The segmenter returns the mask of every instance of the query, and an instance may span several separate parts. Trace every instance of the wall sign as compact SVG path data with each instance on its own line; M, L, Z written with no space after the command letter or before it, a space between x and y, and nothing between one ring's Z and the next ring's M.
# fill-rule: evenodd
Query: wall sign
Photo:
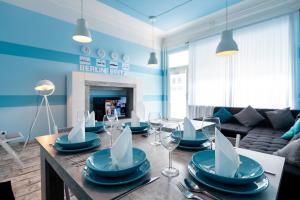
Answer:
M122 63L122 69L126 71L129 71L129 65L130 67L129 61L130 59L128 55L126 54L125 53L122 57L123 62Z
M84 56L80 56L80 65L91 65L91 61L90 57Z
M107 61L105 58L106 52L102 49L97 49L96 52L97 58L92 58L88 56L91 53L87 53L92 51L90 51L89 47L88 50L87 50L86 45L84 48L87 52L84 52L83 51L83 47L81 47L81 52L85 55L83 56L79 56L79 71L90 72L106 74L122 76L125 76L129 70L130 65L129 62L129 56L125 54L122 57L122 62L118 62L119 57L118 53L114 52L110 52L110 60Z
M105 59L96 59L96 66L99 67L106 67L106 63Z

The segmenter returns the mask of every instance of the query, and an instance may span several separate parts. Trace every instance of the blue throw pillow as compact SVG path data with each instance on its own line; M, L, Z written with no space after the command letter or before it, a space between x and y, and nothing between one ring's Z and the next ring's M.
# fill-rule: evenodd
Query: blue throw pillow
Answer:
M292 138L300 132L300 119L298 119L294 124L289 130L290 131L288 131L281 136L281 138L288 140Z
M223 123L224 123L231 119L233 115L225 108L223 107L221 108L215 113L214 114L213 116L215 117L219 117L220 118L220 122Z

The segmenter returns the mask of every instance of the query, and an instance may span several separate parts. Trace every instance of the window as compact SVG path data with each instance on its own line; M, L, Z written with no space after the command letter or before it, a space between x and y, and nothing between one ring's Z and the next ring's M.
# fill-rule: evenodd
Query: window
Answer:
M245 107L249 105L258 108L280 108L292 106L292 70L291 45L290 20L289 16L284 16L243 28L234 31L234 36L239 48L239 54L231 57L217 57L215 54L215 49L220 39L220 35L201 40L190 45L190 52L191 60L188 77L188 105L195 105L222 106Z
M189 53L186 49L185 51L182 51L170 54L169 55L168 62L169 60L169 68L171 68L183 66L187 66L189 61Z
M169 112L169 117L172 119L183 119L186 115L186 70L188 65L189 59L188 51L186 49L185 51L175 52L177 53L172 53L168 55L169 69Z

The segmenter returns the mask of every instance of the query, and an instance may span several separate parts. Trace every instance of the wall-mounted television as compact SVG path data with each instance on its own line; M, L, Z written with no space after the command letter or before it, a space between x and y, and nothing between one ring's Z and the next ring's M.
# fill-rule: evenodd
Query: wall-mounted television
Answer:
M115 110L117 113L119 118L125 118L129 117L129 113L127 105L127 97L125 96L121 97L93 97L92 100L92 105L93 109L95 112L97 121L101 121L103 120L103 116L107 113L108 114L114 114Z

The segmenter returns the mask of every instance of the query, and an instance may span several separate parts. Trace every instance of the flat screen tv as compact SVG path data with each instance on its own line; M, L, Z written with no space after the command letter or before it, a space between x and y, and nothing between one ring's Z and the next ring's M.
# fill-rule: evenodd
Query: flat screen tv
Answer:
M123 96L125 97L93 97L93 103L92 101L93 109L95 112L97 121L101 121L103 120L103 116L107 113L108 114L114 114L116 111L119 118L124 118L128 117L127 98L127 97Z

